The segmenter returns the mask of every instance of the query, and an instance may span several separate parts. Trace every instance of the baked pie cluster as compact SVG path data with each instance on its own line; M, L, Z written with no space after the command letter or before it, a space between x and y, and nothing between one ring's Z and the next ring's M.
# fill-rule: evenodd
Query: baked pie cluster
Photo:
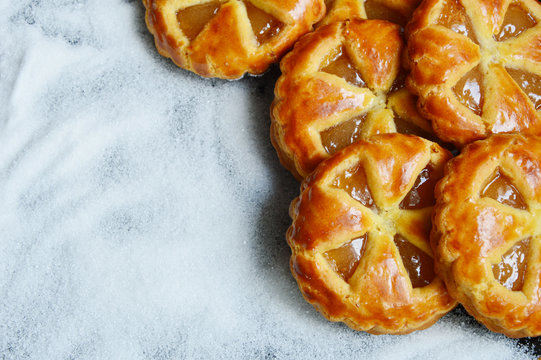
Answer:
M291 203L290 212L293 222L286 236L292 251L291 270L305 298L331 321L342 321L354 329L375 333L402 334L428 327L459 302L477 319L491 329L512 337L541 336L541 245L537 245L537 192L541 193L541 137L541 96L541 4L530 1L490 1L424 0L412 16L403 41L401 21L364 20L359 17L327 21L331 11L314 32L304 36L281 62L282 74L275 87L275 99L271 108L271 139L282 163L297 179L303 179L300 196ZM464 151L456 160L438 145L450 142ZM448 163L445 178L441 169ZM435 193L435 183L442 181Z
M541 4L535 0L145 0L147 26L154 36L158 51L181 67L206 77L236 79L247 73L260 74L295 45L282 59L271 112L271 140L283 165L302 183L299 196L290 204L291 225L285 237L292 251L291 270L305 299L331 321L342 321L352 328L376 334L403 334L429 327L458 303L488 328L511 337L541 336L541 185Z

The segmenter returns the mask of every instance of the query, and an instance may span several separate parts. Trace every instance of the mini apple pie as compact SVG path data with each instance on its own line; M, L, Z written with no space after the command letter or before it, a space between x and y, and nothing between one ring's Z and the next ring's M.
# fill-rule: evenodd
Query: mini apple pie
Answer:
M320 162L351 143L374 134L395 132L410 133L434 140L430 122L417 113L414 97L403 87L405 75L401 67L401 59L404 46L399 26L383 20L366 20L354 19L321 27L302 38L281 62L282 76L278 79L275 89L275 98L271 111L271 139L283 165L299 179L305 178Z
M314 23L318 22L325 13L324 0L147 0L143 0L146 10L146 21L150 32L154 35L156 46L161 55L171 58L177 65L205 77L216 77L228 79L239 78L247 72L251 74L260 74L266 70L271 63L278 61L282 54L303 34L311 30Z
M342 321L352 328L376 334L403 334L428 327L455 306L455 302L448 294L441 278L435 274L432 251L429 242L432 209L434 202L434 186L443 174L444 165L452 155L437 144L416 136L393 133L377 135L349 146L321 164L301 185L301 195L291 203L290 212L293 222L287 233L287 239L292 251L291 270L306 300L331 321Z
M439 137L460 146L495 133L519 132L537 135L541 134L541 4L535 0L504 0L498 1L480 0L425 0L414 14L407 28L409 66L411 71L408 81L408 88L419 96L419 108L424 115L431 120L434 130Z
M369 19L375 19L386 20L400 25L405 26L417 5L419 4L420 0L324 0L327 7L327 14L321 22L322 26L330 23L354 18Z
M450 293L478 320L492 330L512 337L541 336L541 138L521 135L493 135L487 139L466 146L462 154L452 161L436 191L437 203L434 213L434 226L431 239L436 259L436 268L445 281Z

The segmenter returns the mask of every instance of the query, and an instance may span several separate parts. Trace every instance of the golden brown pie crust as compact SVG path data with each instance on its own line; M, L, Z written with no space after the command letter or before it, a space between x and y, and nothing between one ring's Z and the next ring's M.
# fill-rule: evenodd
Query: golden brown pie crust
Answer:
M431 240L436 258L436 270L445 281L450 294L455 298L478 320L494 331L513 337L541 336L541 230L539 221L541 213L541 138L521 135L493 135L485 140L475 142L464 148L463 153L451 161L447 167L443 178L436 188L437 205L434 210L433 226ZM530 242L524 260L526 264L522 289L513 291L496 279L493 266L502 260L502 255L526 238ZM485 196L483 191L495 171L506 176L512 186L519 193L524 205L519 207L510 205L499 198ZM500 191L498 195L507 196L506 191Z
M442 139L461 146L494 133L519 132L536 135L541 134L541 51L541 4L535 0L504 0L500 1L482 0L425 0L418 7L406 29L408 44L407 50L411 71L407 83L410 90L419 96L418 106L422 114L431 120L435 132ZM523 29L514 25L513 21L528 23ZM520 78L521 74L533 77L528 81ZM537 90L524 90L524 86L534 86ZM512 19L514 13L519 13L517 21ZM516 72L519 80L512 78ZM508 33L506 37L500 35Z
M414 287L393 238L398 234L431 257L429 239L432 205L418 209L403 209L402 204L425 167L433 167L433 176L438 180L443 174L444 164L451 158L450 153L434 143L415 136L394 133L375 136L349 146L321 164L301 185L301 195L291 203L290 212L293 222L287 233L287 240L292 250L291 270L305 299L331 321L342 321L352 328L376 334L403 334L428 327L453 308L456 303L448 294L442 280L437 275L426 286ZM326 259L326 253L362 236L366 236L365 250L357 266L347 279L340 276ZM336 178L355 168L364 170L367 186L373 199L373 207L365 206L341 188L336 187ZM429 193L432 198L433 183Z
M275 87L275 98L271 110L271 139L283 165L299 179L303 178L315 168L319 162L329 157L332 152L327 151L322 141L321 132L360 116L366 116L359 128L358 137L365 138L378 133L397 132L397 117L413 126L428 137L433 136L430 122L420 116L415 107L415 98L403 86L404 73L401 68L401 58L404 45L399 26L386 21L354 19L321 27L314 32L304 36L281 62L282 75L278 80ZM360 87L343 77L325 71L326 67L339 52L345 53L365 85Z
M156 46L160 54L173 60L176 65L205 77L215 77L227 79L236 79L241 77L247 72L251 74L260 74L266 70L271 63L278 61L300 36L312 29L313 24L320 20L324 14L325 8L323 0L234 0L216 1L220 8L192 41L182 31L177 17L178 11L194 6L211 2L204 0L143 0L146 10L146 19L147 27L154 36ZM279 33L260 45L247 15L247 3L271 16L282 24Z

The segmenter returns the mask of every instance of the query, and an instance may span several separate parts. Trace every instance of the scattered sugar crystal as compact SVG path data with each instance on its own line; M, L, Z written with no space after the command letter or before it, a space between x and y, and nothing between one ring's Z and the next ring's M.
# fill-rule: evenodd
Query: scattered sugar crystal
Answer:
M278 73L276 67L264 76L235 82L202 79L177 67L158 55L144 23L144 10L140 1L53 0L21 0L0 2L0 234L0 353L3 359L145 359L272 358L527 359L532 355L515 341L487 331L462 312L456 310L428 330L405 336L376 336L355 332L341 324L328 323L302 298L288 268L289 250L283 238L289 222L287 210L290 201L298 192L298 183L280 166L269 140L269 107L273 97L273 85Z

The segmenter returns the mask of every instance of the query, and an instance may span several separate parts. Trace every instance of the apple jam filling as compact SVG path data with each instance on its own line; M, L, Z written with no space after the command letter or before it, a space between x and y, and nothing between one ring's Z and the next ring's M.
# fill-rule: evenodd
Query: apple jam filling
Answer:
M190 41L193 41L211 19L216 15L220 8L222 2L211 2L193 6L177 11L177 21L184 35L187 36Z
M432 206L435 204L434 189L437 182L440 178L440 174L436 172L432 164L429 163L419 174L412 188L400 203L399 208L406 210L411 210L420 209Z
M321 69L320 71L332 74L338 76L342 78L348 82L356 86L363 87L367 87L361 76L351 61L344 48L342 47L331 57Z
M406 86L406 82L407 72L403 70L400 70L392 84L391 87L388 92L390 94L398 91Z
M365 0L365 8L366 14L368 19L376 19L385 20L404 26L406 25L408 19L403 15L399 12L383 4L379 1L373 0Z
M333 270L345 281L346 281L353 275L365 250L367 236L366 234L345 244L336 249L330 250L323 254Z
M494 276L501 284L510 290L515 291L521 291L523 287L527 264L526 261L528 251L529 239L525 239L516 244L504 254L502 255L502 259L500 263L492 265L492 268Z
M473 42L478 43L475 35L471 21L466 12L463 6L456 0L447 0L447 1L442 10L437 21L437 24L441 25L457 33L461 34L470 38Z
M439 141L434 135L418 126L407 120L395 114L394 121L397 133L414 135L419 136L432 141Z
M261 45L269 41L280 33L283 28L284 24L277 19L271 15L256 7L249 2L245 2L248 17L251 23L252 29L257 40L259 45Z
M509 74L519 86L528 96L534 105L535 109L537 110L541 109L541 76L519 69L505 68Z
M483 88L483 75L480 70L479 66L477 66L460 79L454 87L453 90L459 102L466 106L476 114L480 116L482 113L482 107L484 99Z
M363 123L366 118L366 113L346 121L345 121L325 130L320 133L322 144L326 152L331 155L351 144L357 141L361 135L361 131Z
M489 197L503 204L519 209L524 210L528 208L522 196L516 187L512 183L508 177L501 173L498 168L492 176L485 187L481 192L481 197Z
M359 165L346 171L342 174L334 179L333 186L344 190L354 199L358 201L366 207L374 210L377 208L369 189L365 171L362 165Z
M511 4L508 9L504 18L501 29L498 33L494 35L495 40L499 41L503 41L518 36L525 31L530 28L538 24L531 14L523 9L522 7L517 4Z
M394 241L399 251L405 268L410 278L413 288L423 287L431 283L435 277L434 264L432 257L411 243L406 239L400 235L396 234L394 240Z

